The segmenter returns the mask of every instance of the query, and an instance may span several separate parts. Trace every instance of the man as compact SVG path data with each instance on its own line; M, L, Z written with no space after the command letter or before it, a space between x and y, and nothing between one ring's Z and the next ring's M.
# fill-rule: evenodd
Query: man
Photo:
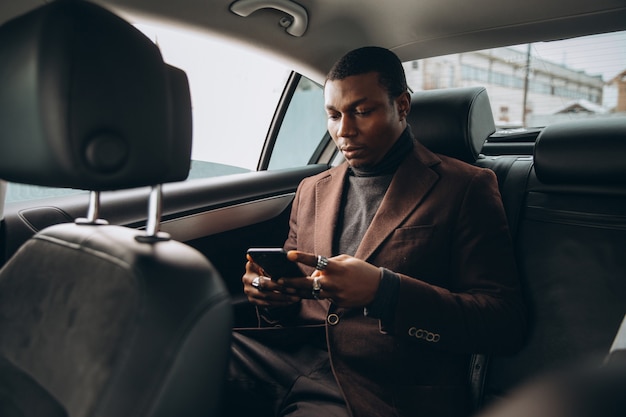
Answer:
M242 279L248 299L258 310L259 328L235 330L230 388L237 387L240 399L260 407L265 404L276 415L309 416L460 416L469 413L467 380L468 360L472 352L507 352L520 347L526 326L511 242L494 173L430 152L414 139L405 119L410 109L410 97L401 63L394 54L384 48L366 47L352 51L339 60L329 72L324 89L329 134L348 162L302 181L294 201L285 249L290 250L289 259L300 262L308 277L273 280L265 279L261 268L249 261Z

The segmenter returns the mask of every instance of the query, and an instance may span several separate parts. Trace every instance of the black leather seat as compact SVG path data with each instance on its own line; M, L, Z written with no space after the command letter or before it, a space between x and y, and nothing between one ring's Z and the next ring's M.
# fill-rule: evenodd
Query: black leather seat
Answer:
M4 416L212 416L217 412L221 387L228 360L232 320L229 295L218 273L201 253L159 232L160 183L186 179L190 164L191 134L191 103L185 73L164 63L157 47L128 23L100 7L83 1L61 0L0 26L0 178L15 182L92 190L90 210L85 219L44 229L23 245L0 271L0 415ZM109 224L98 218L100 191L153 186L146 232Z
M497 177L516 251L530 313L530 335L525 347L517 354L505 357L493 356L488 359L475 354L470 379L475 406L480 407L483 396L490 402L540 375L568 367L577 362L587 360L597 365L577 372L581 382L587 377L600 383L610 392L614 381L624 381L619 369L598 369L597 364L608 351L620 322L626 313L626 259L623 252L626 247L626 145L626 119L620 118L562 123L544 129L537 141L534 157L520 156L485 157L479 154L484 142L493 131L488 100L475 99L487 93L481 87L418 92L413 95L409 120L417 137L430 149L494 171ZM492 415L551 415L533 413L535 408L521 408L525 414L515 414L522 403L506 407L506 412ZM563 400L568 398L557 396L558 387L568 376L550 375L550 393ZM623 350L613 347L610 358L623 357ZM580 397L581 384L567 394ZM542 400L539 396L527 395L522 401ZM608 398L598 392L594 399ZM476 120L481 129L471 127Z
M578 365L572 369L553 371L531 379L512 392L508 398L495 402L478 415L484 417L623 417L626 413L626 396L624 396L624 387L626 387L626 363L622 362L604 366L599 366L587 363Z
M534 165L525 188L516 247L528 304L531 313L529 337L525 347L512 357L492 357L486 383L486 396L496 398L539 375L561 369L595 357L598 363L608 351L626 311L626 260L624 256L626 245L626 144L626 118L612 118L566 122L549 126L540 133L535 146Z
M567 369L555 370L534 377L512 392L509 397L495 402L481 413L479 417L523 417L527 416L546 417L623 417L626 413L626 397L623 392L626 385L626 315L612 343L610 351L603 363L599 363L591 358L571 364Z

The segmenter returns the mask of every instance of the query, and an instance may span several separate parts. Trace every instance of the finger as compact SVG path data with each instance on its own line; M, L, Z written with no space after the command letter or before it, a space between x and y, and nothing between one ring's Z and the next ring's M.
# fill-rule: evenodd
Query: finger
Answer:
M290 302L298 301L300 297L297 297L298 292L285 288L274 281L270 278L262 275L247 274L243 276L244 289L244 293L249 297L279 301L286 300Z
M312 279L305 277L303 278L282 278L277 281L277 285L278 285L283 289L282 291L287 294L296 295L303 297L310 295L312 286Z
M297 251L293 250L294 251L289 251L287 255L290 260L302 263L309 266L313 267L319 270L326 270L330 262L328 258L321 256L309 253Z
M313 254L294 250L290 250L287 254L288 260L299 262L309 266L315 267L317 263L317 256Z
M288 293L281 287L266 277L259 277L256 283L254 279L244 284L244 292L252 302L252 299L268 301L283 301L292 302L300 300L295 293Z
M248 260L246 264L246 271L253 274L260 275L265 275L264 272L260 266L253 262L249 255L246 255Z
M325 298L321 292L323 289L322 281L323 275L314 273L312 277L292 279L281 279L276 282L283 287L283 292L286 294L291 294L296 295L301 298L308 298L306 299L316 298L320 299ZM317 285L317 291L315 289Z
M282 292L282 287L273 281L268 277L261 275L257 276L253 276L252 278L248 277L247 284L255 289L260 292L268 292L277 291Z
M280 285L279 285L270 278L265 276L261 276L261 278L259 282L259 290L263 292L271 292L275 291L282 292L282 289Z

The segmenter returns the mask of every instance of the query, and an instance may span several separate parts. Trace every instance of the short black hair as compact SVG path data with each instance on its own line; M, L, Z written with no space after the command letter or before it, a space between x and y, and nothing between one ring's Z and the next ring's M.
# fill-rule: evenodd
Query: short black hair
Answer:
M327 74L326 81L342 80L350 76L363 74L376 71L379 75L379 82L383 88L387 90L390 100L394 99L408 91L408 87L405 74L404 69L400 60L393 52L385 48L374 46L366 46L351 51L346 54L336 62Z

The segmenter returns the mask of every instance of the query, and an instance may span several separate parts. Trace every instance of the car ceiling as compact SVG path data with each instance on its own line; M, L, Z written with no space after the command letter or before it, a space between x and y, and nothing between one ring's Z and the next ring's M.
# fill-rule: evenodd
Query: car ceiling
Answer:
M622 0L526 0L522 1L478 0L297 0L308 11L309 25L302 37L290 36L278 23L284 13L273 9L259 10L244 18L229 11L232 0L95 0L121 14L131 21L138 17L184 23L209 32L223 34L244 44L274 55L310 78L319 80L334 61L346 51L365 45L380 45L394 50L404 61L460 52L549 39L557 39L626 29L626 2ZM0 1L0 23L48 1L43 0Z

